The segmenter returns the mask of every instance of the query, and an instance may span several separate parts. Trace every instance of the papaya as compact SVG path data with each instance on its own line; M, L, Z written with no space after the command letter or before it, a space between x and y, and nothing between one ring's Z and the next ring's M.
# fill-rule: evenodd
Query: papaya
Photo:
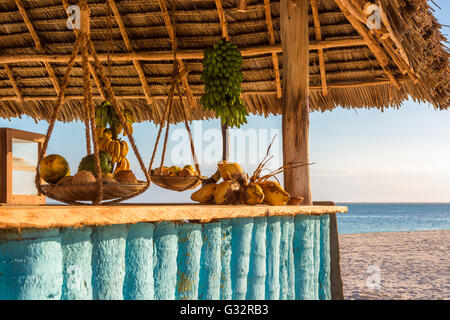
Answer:
M90 171L95 176L96 174L95 163L95 156L92 154L83 158L80 163L78 167L78 171ZM102 173L107 173L111 172L112 166L112 159L109 153L104 152L100 152L99 154L100 162L100 166Z

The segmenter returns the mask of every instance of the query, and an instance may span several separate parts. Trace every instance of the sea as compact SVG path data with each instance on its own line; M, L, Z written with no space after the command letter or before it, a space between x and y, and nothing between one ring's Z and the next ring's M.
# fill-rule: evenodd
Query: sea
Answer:
M376 232L390 232L413 231L438 230L450 230L450 204L412 204L404 203L400 204L382 203L336 203L336 205L348 206L348 213L340 214L337 215L338 227L339 234L369 233Z

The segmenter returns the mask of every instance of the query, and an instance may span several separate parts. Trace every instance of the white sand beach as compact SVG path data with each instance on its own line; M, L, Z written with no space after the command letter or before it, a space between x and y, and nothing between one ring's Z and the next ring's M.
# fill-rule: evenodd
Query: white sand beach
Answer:
M345 299L438 299L450 300L450 231L417 231L413 232L396 232L384 233L350 234L340 235L341 265ZM370 283L376 285L376 274L379 269L379 289L367 287L367 281L370 276Z

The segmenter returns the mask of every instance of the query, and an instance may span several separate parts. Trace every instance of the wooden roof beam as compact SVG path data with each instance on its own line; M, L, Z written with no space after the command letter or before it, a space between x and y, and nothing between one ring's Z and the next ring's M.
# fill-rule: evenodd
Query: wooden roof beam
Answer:
M275 45L275 39L272 19L271 15L270 0L264 0L264 5L266 21L267 26L269 35L269 39L270 45ZM275 76L275 80L277 92L277 97L280 98L282 97L282 93L281 86L279 66L279 61L277 53L273 52L272 53L272 59L274 72Z
M187 97L189 103L191 108L186 108L188 118L192 118L192 110L190 109L197 107L197 101L194 97L188 81L186 68L184 63L182 59L178 55L178 46L177 46L175 30L170 16L168 10L167 5L165 0L158 0L159 5L162 12L165 25L169 35L169 37L172 43L172 47L174 52L177 52L177 57L180 68L180 74L182 85ZM173 57L173 51L171 56Z
M335 0L336 3L346 17L350 23L355 29L365 40L367 45L374 55L390 80L394 86L398 89L400 89L400 85L391 71L388 65L389 63L389 59L387 55L375 39L373 35L369 33L365 25L360 22L357 18L355 18L347 8L345 4L345 0Z
M342 89L355 88L373 86L386 85L391 84L390 78L378 78L371 80L360 80L328 82L328 88ZM57 99L57 96L23 96L23 101L53 101ZM145 95L116 95L116 99L127 100L145 100ZM243 91L243 95L275 95L278 93L274 90L266 91ZM0 101L19 101L18 96L0 96ZM64 99L71 100L78 100L83 99L84 95L66 95ZM322 86L309 86L311 92L322 91ZM400 83L410 80L407 76L399 76L396 80ZM154 95L153 99L166 99L167 95ZM98 100L103 99L103 96L94 94L93 97ZM194 96L200 97L202 93L195 93ZM179 99L179 96L174 96L173 99Z
M19 55L15 54L11 55L0 55L0 63L40 62L45 62L64 63L69 59L70 55L64 54L27 54ZM173 52L169 51L162 52L140 52L118 53L112 53L111 57L115 61L130 61L134 59L148 61L173 60ZM356 38L355 39L333 40L326 40L319 42L310 42L310 50L327 49L361 46L367 46L365 39ZM241 54L245 57L276 53L282 53L281 45L277 44L275 45L249 47L240 49ZM203 59L203 50L179 50L177 53L177 59ZM107 54L102 53L98 54L100 61L107 61ZM82 57L77 57L75 61L80 62ZM93 57L90 55L88 60L93 61Z
M134 52L131 42L121 15L114 0L108 0L108 3L115 17L117 23L126 48L128 52ZM132 61L138 75L146 100L149 105L153 105L153 99L151 95L150 90L145 74L144 70L141 64L137 59L133 59ZM162 112L158 106L156 106L158 121L162 121Z
M43 47L39 37L25 9L20 0L14 0L23 19L33 39L36 48L39 53L43 54L45 51ZM45 66L54 87L56 92L59 94L60 88L59 82L53 69L49 62L43 62Z
M24 102L23 97L20 91L16 81L13 74L12 70L7 64L3 64L4 69L11 83L14 90L19 101L20 102Z
M319 65L321 77L322 88L322 92L324 96L328 96L328 90L327 85L326 74L323 49L319 48L318 51ZM316 37L316 41L322 41L322 34L321 29L318 9L317 0L311 0L311 5L315 30Z

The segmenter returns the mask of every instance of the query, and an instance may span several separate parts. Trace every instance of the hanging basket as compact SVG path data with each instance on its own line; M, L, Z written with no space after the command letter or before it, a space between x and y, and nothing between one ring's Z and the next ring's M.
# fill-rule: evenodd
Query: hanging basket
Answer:
M66 72L63 78L55 107L39 157L39 165L43 159L59 112L64 102L64 95L76 57L81 50L83 77L84 103L83 107L86 130L86 146L88 155L93 154L95 167L95 182L57 185L42 185L38 166L36 170L36 176L35 181L37 189L43 194L58 201L70 204L87 204L78 201L90 201L94 204L114 204L134 197L144 192L150 185L150 177L132 136L132 130L128 127L127 122L112 89L111 84L99 59L89 34L89 10L86 0L80 0L81 18L81 29L76 31L76 39ZM91 73L88 59L89 51L94 59L94 65L101 80L100 91L105 93L111 102L118 119L118 123L122 125L146 179L146 182L139 181L113 183L102 177L102 169L100 163L100 150L97 135L92 87L90 79ZM93 153L91 151L91 138L93 147Z
M169 176L165 176L151 175L150 177L152 182L162 188L168 189L174 191L186 191L198 187L202 182L202 178L197 176L187 177Z
M98 187L97 183L87 183L85 184L53 185L48 184L46 185L42 185L42 188L47 195L53 198L65 199L72 201L96 201ZM135 183L107 183L103 184L102 201L117 199L130 196L138 192L146 187L147 183L142 181Z
M148 172L152 173L150 179L157 185L162 188L174 191L183 192L198 187L206 177L202 177L195 151L192 135L187 117L187 111L183 99L180 84L182 81L180 74L180 66L176 54L177 43L176 42L176 31L174 15L175 9L175 4L172 8L173 31L174 33L172 47L173 45L173 71L171 77L171 85L168 92L168 96L164 112L156 140L155 145L149 167ZM192 156L196 172L190 172L190 174L183 176L176 176L164 175L163 168L164 161L167 145L170 122L173 110L173 99L176 89L181 106L182 115L184 119L184 123L189 137ZM163 148L160 165L160 169L158 174L153 174L152 167L162 131L164 126L166 126Z
M174 69L172 75L172 82L169 90L168 97L162 121L158 133L149 168L149 172L152 172L152 167L162 131L163 127L166 126L165 138L164 141L162 155L160 164L160 168L163 168L170 124L170 119L172 115L173 107L173 97L176 89L178 93L185 125L190 141L190 147L196 171L194 175L182 176L175 176L163 175L161 170L158 171L162 174L151 174L150 178L152 182L162 188L180 192L189 190L198 187L205 177L202 177L195 151L192 135L188 121L185 108L183 101L179 84L181 80L179 73L179 66L175 54L174 59Z

